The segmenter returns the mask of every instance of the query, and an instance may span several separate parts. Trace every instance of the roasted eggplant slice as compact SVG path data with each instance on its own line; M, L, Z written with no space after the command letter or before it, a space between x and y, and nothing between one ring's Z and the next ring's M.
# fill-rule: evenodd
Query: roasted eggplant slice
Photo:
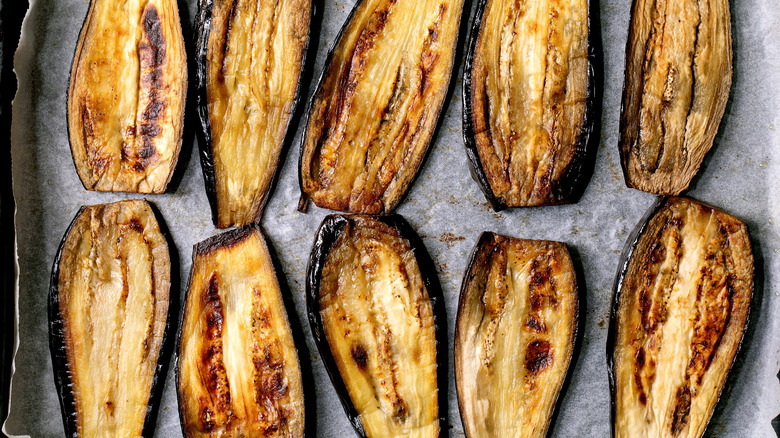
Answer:
M203 132L201 145L204 175L217 227L244 226L259 221L277 169L290 119L298 99L299 82L307 48L310 22L313 8L311 0L284 0L272 2L260 0L201 0L197 26L199 51L198 63L198 106Z
M455 369L461 415L467 437L545 437L573 355L578 322L578 296L575 271L566 245L559 242L517 239L486 232L481 235L473 252L461 288L455 339Z
M71 224L60 247L53 268L49 298L50 347L57 390L61 405L66 437L126 437L151 436L156 405L162 385L158 385L163 360L158 360L164 346L167 332L171 266L167 243L149 204L141 199L83 207Z
M437 337L446 334L440 287L434 266L419 238L402 218L396 215L380 217L331 215L325 219L319 230L309 263L307 282L307 299L309 318L316 343L327 370L349 418L359 435L365 437L389 437L398 436L439 437L446 429L446 366L437 362L437 354L444 358L447 352L437 351L437 345L443 345Z
M479 4L464 72L464 136L472 174L494 209L558 204L576 202L590 179L598 137L594 130L600 117L600 95L596 88L596 78L601 75L601 53L596 30L592 29L590 7L598 8L598 3L587 0L512 2L497 0L482 0Z
M647 219L641 223L628 242L615 285L615 292L607 354L612 392L613 436L620 437L701 437L715 407L742 339L753 291L753 258L747 228L743 222L721 211L688 198L668 198L651 208Z
M326 66L308 110L308 119L300 155L300 178L303 206L308 196L320 207L354 213L375 214L389 213L397 206L409 188L419 170L433 137L450 81L454 60L463 0L360 0L351 14L326 62Z
M304 432L304 407L301 369L275 271L262 234L255 225L217 235L196 245L180 335L177 380L179 404L183 432L186 437L302 437Z
M732 50L729 0L634 0L628 39L619 144L622 166L627 186L651 193L663 195L677 195L687 188L698 170L705 155L711 148L728 100L732 73Z
M67 99L69 136L74 162L81 181L87 190L151 193L164 193L176 165L181 145L187 72L184 47L176 0L151 0L144 2L125 2L121 4L108 0L92 0L75 52Z

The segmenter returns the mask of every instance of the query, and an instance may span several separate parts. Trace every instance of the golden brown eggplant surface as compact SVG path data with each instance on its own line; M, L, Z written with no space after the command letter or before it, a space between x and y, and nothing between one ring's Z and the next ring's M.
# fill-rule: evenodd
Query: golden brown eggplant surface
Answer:
M471 120L477 151L493 195L504 205L514 207L557 204L570 201L559 195L561 185L570 184L562 181L569 167L582 158L585 145L582 137L586 116L586 101L589 83L588 62L588 0L518 2L505 0L488 0L483 15L471 70Z
M301 190L320 207L356 213L376 214L389 213L396 207L414 179L432 139L451 77L463 0L363 0L358 4L332 52L311 107L301 154Z
M621 121L620 153L626 184L630 187L656 194L677 195L688 187L714 141L729 95L732 71L731 27L728 0L634 0L628 41Z
M415 255L408 241L401 237L398 230L376 219L368 217L352 217L329 253L322 271L319 307L325 334L336 365L367 437L413 436L418 437L439 437L436 343L433 309Z
M73 222L61 249L55 302L53 326L61 322L61 333L52 333L55 372L65 372L67 377L63 380L57 377L62 401L72 398L73 406L63 406L63 414L75 416L75 430L65 430L68 436L93 437L138 437L143 433L168 316L170 281L170 262L167 244L148 202L140 200L85 207ZM66 369L60 369L61 352L60 347L64 347ZM66 418L66 429L70 429L70 419ZM57 346L60 335L64 345Z
M247 225L258 221L276 171L293 108L307 44L311 11L311 0L283 0L272 2L260 0L214 0L207 54L207 85L208 115L216 194L217 226L221 228Z
M720 211L686 198L670 198L652 217L641 234L631 255L618 292L617 310L613 320L615 335L612 370L614 381L614 428L616 437L698 437L702 435L715 406L743 336L753 288L753 260L749 238L745 223Z
M192 268L180 338L178 373L178 391L183 430L186 437L302 437L304 429L304 406L300 367L280 289L268 250L259 229L252 226L213 237L195 246Z
M509 238L491 233L484 233L479 240L462 285L455 339L455 367L459 401L464 427L469 437L545 437L572 357L578 318L578 298L576 277L568 250L564 243Z
M68 95L68 130L75 165L80 178L87 190L151 193L164 192L174 170L181 145L187 74L183 39L175 0L133 0L119 3L108 0L92 0L75 52Z

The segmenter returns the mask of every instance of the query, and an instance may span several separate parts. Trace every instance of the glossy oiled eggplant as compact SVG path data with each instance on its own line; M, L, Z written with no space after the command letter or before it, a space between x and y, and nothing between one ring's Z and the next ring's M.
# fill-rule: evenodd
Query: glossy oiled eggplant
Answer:
M461 287L455 338L455 367L459 406L467 437L545 437L552 418L558 396L566 378L573 353L578 323L578 295L576 277L571 258L565 244L558 242L517 239L486 232L481 235L474 250Z
M129 1L120 4L109 0L93 0L81 31L73 62L67 99L68 131L74 162L81 181L88 190L151 193L164 193L176 165L181 145L187 74L184 47L176 0Z
M300 181L302 193L302 209L308 197L320 207L354 213L375 214L389 213L397 206L409 188L419 170L433 137L450 81L454 60L463 0L362 0L357 3L326 62L326 66L308 110L308 118L300 156Z
M289 122L298 100L299 81L306 54L312 10L312 0L284 0L273 2L258 0L201 0L196 31L198 35L197 79L198 83L198 107L202 128L201 147L204 176L217 227L243 226L259 221L275 175L284 144Z
M435 268L419 238L401 217L395 215L379 217L329 215L318 230L309 264L307 278L307 300L309 319L318 349L348 417L360 436L369 437L413 436L420 437L438 437L446 431L446 366L441 362L446 356L439 336L446 335L446 322L441 301L441 292Z
M187 437L302 437L304 432L304 404L300 365L272 260L260 230L254 225L218 235L195 245L193 261L179 341L179 353L177 369L177 385L183 433Z
M159 391L158 380L163 361L158 359L164 347L167 333L171 267L167 244L149 204L141 199L83 207L71 224L62 242L53 267L49 298L50 347L57 391L59 395L66 437L151 436Z
M587 0L512 2L501 0L481 0L473 26L464 75L463 97L464 101L463 130L472 174L494 209L558 204L578 201L589 181L598 137L596 124L600 119L600 89L595 82L601 77L601 52L597 29L593 28L591 8L598 8L598 3Z
M612 392L613 436L618 437L701 437L706 428L740 344L746 324L753 288L753 258L746 224L721 211L688 198L667 198L655 205L628 241L616 282L607 352Z
M676 195L686 189L697 172L705 155L711 148L728 100L732 73L731 23L728 0L634 0L627 45L625 77L620 125L619 147L624 175L627 186L655 194Z

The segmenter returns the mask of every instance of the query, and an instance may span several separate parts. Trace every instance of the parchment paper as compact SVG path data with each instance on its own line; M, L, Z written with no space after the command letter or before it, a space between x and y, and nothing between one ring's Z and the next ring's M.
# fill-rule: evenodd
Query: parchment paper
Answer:
M609 401L605 347L612 288L620 253L629 232L656 198L624 186L617 153L618 123L630 0L602 0L600 17L605 55L605 83L601 138L594 175L581 201L576 205L493 212L469 174L461 132L461 59L457 60L454 92L446 108L443 124L419 179L398 211L420 234L438 267L445 298L450 344L453 338L459 286L468 256L481 230L489 230L516 237L561 240L573 247L582 259L587 290L583 343L553 431L559 437L604 437L609 435ZM13 106L12 150L19 268L19 346L15 364L10 415L4 429L10 434L44 437L64 435L49 356L46 305L50 271L57 246L79 206L137 197L133 195L87 192L79 181L71 157L66 128L66 89L74 49L89 0L33 0L24 24L22 38L15 62L20 87ZM769 421L780 412L780 387L776 375L780 366L780 227L780 197L777 183L780 173L780 11L775 0L733 1L734 79L730 100L716 141L690 191L689 195L716 205L748 222L757 266L753 312L744 343L708 432L710 436L774 437ZM306 320L303 284L307 259L316 228L328 211L312 207L307 215L298 213L297 155L302 123L298 122L296 137L282 165L282 172L261 224L281 262L292 295L291 324L301 326L307 342L301 356L302 367L313 370L317 401L306 405L317 410L316 436L329 437L354 436L320 361ZM171 289L183 297L194 243L217 233L212 224L193 133L196 127L190 118L177 173L181 180L165 194L147 197L158 206L173 236L182 280ZM327 51L355 1L317 1L321 22L314 74L319 77ZM159 437L181 436L174 386L174 369L169 367L156 430ZM462 436L451 357L449 361L449 412L451 436ZM191 38L191 25L197 7L191 0L181 13L186 38ZM304 99L308 99L315 84L311 81ZM474 11L466 10L469 23Z

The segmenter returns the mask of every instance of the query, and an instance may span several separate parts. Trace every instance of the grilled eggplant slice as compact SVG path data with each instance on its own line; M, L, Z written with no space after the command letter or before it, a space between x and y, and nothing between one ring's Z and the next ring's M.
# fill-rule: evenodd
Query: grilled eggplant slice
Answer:
M308 119L300 155L300 179L303 207L308 196L320 207L353 213L382 214L391 212L398 205L417 174L431 142L442 108L452 73L463 0L362 0L356 5L326 62L326 66L308 110Z
M590 7L597 8L599 3L586 0L515 2L499 0L482 0L479 5L464 73L464 136L472 174L494 209L558 204L576 202L584 191L592 173L593 159L598 141L596 121L600 119L600 86L597 94L596 80L601 74L601 53L597 30L592 28Z
M627 46L625 77L620 125L620 137L619 146L623 170L627 186L651 193L663 195L676 195L687 189L712 145L727 103L731 84L732 68L731 26L728 0L635 0L632 7L632 15Z
M437 351L437 345L444 345L439 337L446 333L440 288L434 266L419 238L401 217L394 215L381 217L329 215L319 229L309 263L307 282L307 301L310 324L322 359L349 418L359 435L364 437L423 436L439 437L446 429L446 365L437 362L437 357L446 358L446 351Z
M62 242L53 267L49 298L50 347L57 391L59 395L66 437L151 436L160 391L159 376L165 361L158 359L166 342L170 286L170 259L167 242L149 204L142 200L130 200L108 204L83 207L71 224Z
M461 415L467 437L545 437L573 355L578 322L578 292L573 264L565 244L558 242L515 239L485 231L480 237L471 257L461 288L455 339L455 369Z
M215 236L196 245L194 249L192 269L179 341L179 354L177 370L177 385L183 432L186 437L302 437L304 432L304 404L300 365L272 260L260 230L255 226L248 226Z
M92 0L75 52L67 99L69 136L74 162L81 181L87 190L151 193L162 193L171 179L181 147L187 72L184 47L176 0L151 0L144 2L125 2L120 5L111 0Z
M610 381L612 390L613 436L620 437L702 437L721 392L743 336L753 290L753 258L747 228L742 221L714 208L687 198L668 198L651 208L647 219L637 228L627 245L616 282L607 355L610 367Z
M204 175L217 228L241 226L259 222L278 166L290 120L298 100L299 82L307 48L310 22L313 9L311 0L285 0L273 2L258 0L201 0L197 26L199 51L198 62L198 106L203 133L201 145Z

